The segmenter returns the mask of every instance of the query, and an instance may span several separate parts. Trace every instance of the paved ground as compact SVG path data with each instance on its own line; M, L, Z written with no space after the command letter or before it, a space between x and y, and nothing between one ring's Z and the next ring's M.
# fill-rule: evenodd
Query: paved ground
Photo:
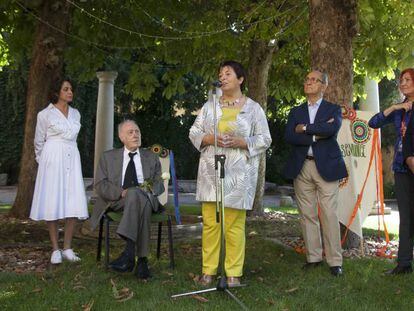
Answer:
M392 233L398 233L399 219L399 215L396 204L395 200L391 200L386 202L386 206L391 207L391 212L389 215L385 215L385 222L387 226L388 231ZM0 189L0 204L12 204L15 198L17 190L17 186L2 186ZM179 193L179 203L182 205L195 205L199 204L195 199L195 193ZM382 219L376 215L372 215L368 216L364 223L363 227L375 229L378 229L379 222L383 230ZM271 195L264 195L264 207L273 207L280 206L280 202L281 196L277 194ZM85 186L90 188L92 183L92 179L88 178L85 181ZM94 195L93 191L87 191L88 200ZM172 191L170 191L169 198L169 202L173 202L173 196Z

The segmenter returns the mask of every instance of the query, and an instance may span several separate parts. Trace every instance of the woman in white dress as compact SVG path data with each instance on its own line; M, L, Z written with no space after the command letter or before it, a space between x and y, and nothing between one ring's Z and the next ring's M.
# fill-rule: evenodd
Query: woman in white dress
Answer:
M50 97L51 103L44 109L38 113L34 143L36 160L39 163L30 216L32 220L43 220L47 222L51 242L53 249L52 255L50 260L52 264L60 264L63 259L73 262L81 260L72 250L71 245L74 228L77 219L84 219L88 218L87 202L81 168L80 156L76 142L77 136L80 129L80 114L78 110L69 106L73 98L72 83L66 79L57 82L52 88ZM65 226L63 250L58 249L58 223L59 219L65 219Z

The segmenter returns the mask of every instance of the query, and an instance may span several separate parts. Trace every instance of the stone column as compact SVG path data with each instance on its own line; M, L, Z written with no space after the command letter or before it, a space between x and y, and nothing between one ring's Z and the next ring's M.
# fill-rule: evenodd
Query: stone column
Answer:
M367 77L365 77L365 91L367 95L366 99L362 101L360 106L360 110L365 111L372 111L376 113L380 111L379 98L378 83L374 80L372 80Z
M99 80L99 85L97 105L96 123L95 142L94 167L94 177L95 175L100 156L102 152L113 148L114 126L114 82L118 74L116 71L102 71L96 73Z

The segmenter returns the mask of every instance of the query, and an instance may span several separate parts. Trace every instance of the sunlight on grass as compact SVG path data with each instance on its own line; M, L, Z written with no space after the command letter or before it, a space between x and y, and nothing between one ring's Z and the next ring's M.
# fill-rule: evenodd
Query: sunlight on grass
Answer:
M299 214L298 209L294 207L288 206L283 206L279 207L266 207L264 210L265 213L276 212L280 212L288 214L297 215Z
M18 293L15 291L0 291L0 300L4 299L9 298L16 295Z
M6 213L10 211L11 207L11 205L0 205L0 213Z

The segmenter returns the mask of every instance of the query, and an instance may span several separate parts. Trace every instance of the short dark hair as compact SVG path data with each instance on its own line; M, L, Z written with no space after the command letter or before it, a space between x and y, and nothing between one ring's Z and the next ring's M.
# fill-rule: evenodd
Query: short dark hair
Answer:
M239 79L243 77L244 78L242 83L240 86L241 90L244 91L246 82L246 73L244 68L242 64L236 61L232 60L228 60L220 63L219 70L219 72L222 68L226 67L230 67L233 69L236 74L237 78Z
M73 91L74 86L70 79L66 78L60 78L52 83L49 93L48 99L51 103L55 104L58 102L59 98L60 91L64 82L68 82L71 86Z

